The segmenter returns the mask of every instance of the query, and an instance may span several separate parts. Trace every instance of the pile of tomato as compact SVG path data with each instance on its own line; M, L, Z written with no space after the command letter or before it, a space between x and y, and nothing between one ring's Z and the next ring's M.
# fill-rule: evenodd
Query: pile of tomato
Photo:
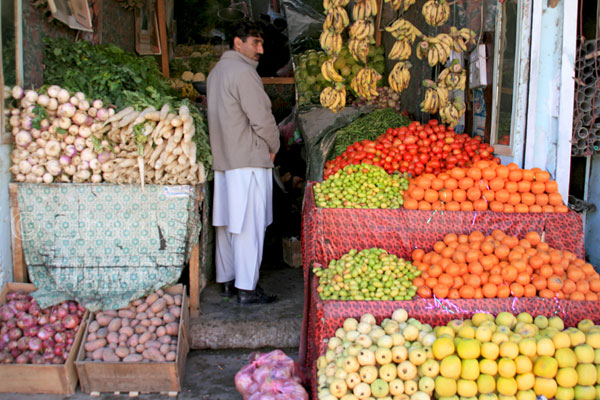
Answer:
M324 179L348 165L365 163L382 167L389 173L399 172L406 173L416 176L426 173L437 174L456 167L467 167L480 160L494 160L494 147L482 142L480 136L472 137L467 134L456 134L453 129L442 124L435 120L431 120L426 125L415 121L407 126L396 128L390 128L375 140L364 140L350 145L344 153L332 160L326 162L324 172ZM495 159L499 164L499 159Z

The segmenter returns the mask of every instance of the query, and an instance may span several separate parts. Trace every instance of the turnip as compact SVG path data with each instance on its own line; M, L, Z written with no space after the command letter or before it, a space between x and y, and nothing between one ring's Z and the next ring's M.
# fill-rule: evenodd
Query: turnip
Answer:
M24 93L23 89L19 86L14 86L11 91L12 97L17 100L19 100L23 97Z
M20 130L15 137L15 141L17 145L18 146L22 147L26 147L31 143L32 139L31 133L25 130Z

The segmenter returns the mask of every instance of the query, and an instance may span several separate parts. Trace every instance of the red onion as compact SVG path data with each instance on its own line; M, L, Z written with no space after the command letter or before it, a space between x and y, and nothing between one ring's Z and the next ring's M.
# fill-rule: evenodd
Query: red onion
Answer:
M28 363L29 359L29 358L28 354L22 353L16 357L15 362L18 364L23 364Z
M58 319L56 315L55 314L51 314L49 317L49 323L55 323L57 320Z
M46 362L50 362L54 355L55 357L53 348L45 347L42 352L42 355Z
M57 343L65 343L67 338L64 332L58 332L54 334L54 339Z
M53 323L52 324L53 329L57 332L62 332L65 330L63 325L62 322L57 320Z
M7 321L15 316L15 314L9 307L5 305L0 308L0 321Z
M8 344L10 340L8 333L7 333L0 335L0 350L3 350Z
M31 338L27 337L22 337L18 339L17 344L17 348L20 350L25 350L29 348L29 342Z
M37 353L32 355L30 360L32 364L44 364L45 362L43 356Z
M52 358L51 363L54 364L63 364L64 362L64 358L63 360L62 356L56 356Z
M73 329L77 326L79 325L79 320L77 316L72 314L68 314L70 315L65 316L62 322L65 328L68 329Z
M16 327L16 318L14 318L6 322L5 326L9 329L12 329Z
M12 303L17 311L24 311L26 308L26 304L24 300L16 300L12 302Z
M49 315L45 313L41 315L40 316L37 321L38 325L42 325L41 326L45 325L49 323Z
M34 316L39 316L41 313L41 309L37 303L38 302L33 302L29 308L28 313Z
M64 354L65 344L63 343L56 343L53 350L54 354L58 356L62 356L63 352Z
M17 326L22 329L26 328L31 327L36 324L36 321L34 317L29 314L23 314L20 319L19 317L17 320Z
M77 303L71 301L68 303L69 313L74 314L76 314L78 309L78 307Z
M13 341L9 341L7 345L7 348L9 351L18 350L17 347L17 340L11 340Z
M37 325L33 325L35 326L28 327L23 330L23 334L24 336L35 337L39 333L40 329L41 328Z
M10 354L15 358L19 356L22 352L22 351L17 348L13 348L15 349L10 350Z
M29 340L29 348L31 351L38 352L42 349L42 342L39 338L35 337Z
M56 311L56 316L61 319L68 315L69 313L68 305L64 304L63 303Z
M37 335L37 337L41 339L41 340L45 340L50 339L54 335L54 331L51 326L47 325L44 325L39 331Z
M8 333L10 340L15 341L22 337L22 330L16 327L11 329L10 329Z
M10 353L6 353L0 352L0 364L9 364L14 362L14 358Z

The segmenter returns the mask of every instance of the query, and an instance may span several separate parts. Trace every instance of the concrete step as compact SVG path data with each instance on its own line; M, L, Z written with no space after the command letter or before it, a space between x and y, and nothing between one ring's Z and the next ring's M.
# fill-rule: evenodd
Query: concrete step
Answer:
M280 348L293 348L299 346L304 301L302 269L298 268L293 268L284 264L273 267L261 267L260 284L266 292L278 295L279 299L276 303L264 305L239 305L235 298L229 299L220 298L220 285L215 283L210 284L203 290L200 300L200 315L192 319L190 328L191 344L192 349L256 349L265 347Z

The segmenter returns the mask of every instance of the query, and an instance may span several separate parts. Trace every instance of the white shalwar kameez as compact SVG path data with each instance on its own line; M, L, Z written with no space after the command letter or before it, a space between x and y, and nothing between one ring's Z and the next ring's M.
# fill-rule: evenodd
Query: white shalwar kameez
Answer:
M235 280L235 285L238 289L247 290L254 290L258 281L260 264L262 260L264 239L267 226L272 223L272 169L262 168L242 168L226 171L214 171L213 224L216 232L216 279L219 283Z

